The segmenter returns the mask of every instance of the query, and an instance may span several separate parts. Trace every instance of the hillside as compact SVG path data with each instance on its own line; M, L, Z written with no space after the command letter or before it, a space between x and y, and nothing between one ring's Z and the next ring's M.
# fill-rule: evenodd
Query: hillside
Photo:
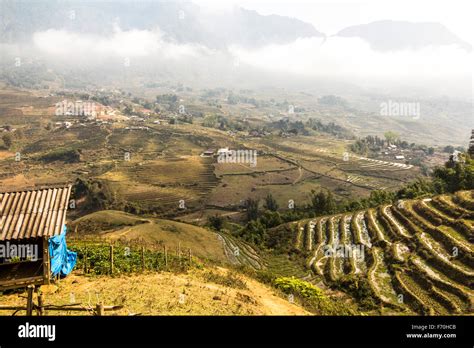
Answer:
M101 211L90 214L80 218L70 223L70 228L73 232L77 228L77 235L94 235L99 236L111 241L126 241L139 240L143 242L147 245L166 245L170 250L174 250L180 245L181 249L186 251L191 248L193 253L197 257L212 259L218 261L225 261L226 257L222 243L218 238L217 234L207 229L169 220L148 218L141 218L132 214L111 210L109 211ZM71 235L74 238L76 234Z
M372 48L381 51L394 51L406 49L421 49L432 46L452 45L456 45L468 51L472 51L472 46L462 40L450 31L443 25L439 23L416 23L401 21L383 20L361 25L350 26L340 31L336 36L347 37L358 37L368 42Z
M123 309L111 312L106 315L288 315L306 315L311 314L298 305L289 302L271 288L245 276L231 274L229 270L221 268L213 269L206 268L205 270L193 270L180 274L164 272L160 273L134 274L129 276L111 277L104 276L98 277L85 277L77 271L63 280L58 285L43 286L42 290L45 295L46 303L62 304L81 303L85 306L90 303L93 307L98 300L107 305L122 305ZM18 294L2 295L2 305L24 305L24 299ZM52 312L52 314L63 315L86 315L87 312Z
M426 314L446 315L454 313L473 314L474 254L474 191L462 191L452 195L444 195L418 200L403 200L394 205L386 205L371 209L350 213L326 216L289 223L270 230L269 235L291 234L295 249L306 257L308 267L328 285L348 287L352 284L369 283L371 296L366 294L358 300L372 299L382 310Z

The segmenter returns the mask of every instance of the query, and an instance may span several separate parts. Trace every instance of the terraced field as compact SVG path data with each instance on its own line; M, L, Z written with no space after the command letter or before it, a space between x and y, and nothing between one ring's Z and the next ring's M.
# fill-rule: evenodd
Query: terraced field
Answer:
M144 205L152 206L156 205L173 207L178 208L181 200L186 207L190 207L203 200L218 183L217 179L214 174L211 160L197 156L183 156L179 157L167 157L163 159L148 161L142 163L132 162L118 166L98 178L105 180L125 199L132 202L139 202Z
M374 209L298 221L286 225L294 234L294 247L307 256L307 266L314 274L319 276L329 285L337 283L340 277L354 275L366 277L378 304L393 311L431 315L470 314L474 313L474 191L463 191L452 195L441 195L428 199L399 201L396 205L383 205Z
M259 270L265 268L266 266L265 262L261 259L257 252L249 245L237 239L232 237L228 234L221 231L218 235L218 239L221 241L224 248L224 252L229 262L235 265L244 265Z

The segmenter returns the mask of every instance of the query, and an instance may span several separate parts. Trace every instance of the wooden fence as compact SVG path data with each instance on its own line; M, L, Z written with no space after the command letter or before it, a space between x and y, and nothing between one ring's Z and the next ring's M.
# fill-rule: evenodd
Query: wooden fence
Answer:
M85 305L78 303L63 305L45 304L44 294L40 292L37 293L37 303L34 302L33 298L35 286L29 285L27 288L26 306L16 306L0 305L0 310L14 311L12 315L16 315L19 311L25 311L27 316L32 316L35 311L37 316L44 316L47 311L64 311L69 312L73 311L77 312L79 311L86 312L92 315L99 316L104 316L106 311L115 311L123 308L123 306L107 306L102 303L97 303L94 307L89 304Z
M81 269L86 275L91 273L112 275L116 274L148 271L185 269L193 265L193 258L191 249L182 250L180 242L172 251L165 244L157 245L147 245L136 243L123 243L119 242L111 243L104 242L104 240L74 240L68 241L68 247L78 253L76 269Z
M118 241L113 243L100 239L77 239L73 238L68 241L68 248L77 253L77 261L75 270L82 270L84 274L101 274L114 275L137 272L165 270L185 270L194 264L191 248L183 251L180 243L171 250L164 244L144 246L144 243L133 241L126 243ZM34 312L39 316L45 315L45 311L83 311L93 315L102 316L107 311L120 310L123 306L107 306L102 303L97 303L94 307L90 304L84 305L80 303L61 305L45 304L44 295L38 290L37 295L37 303L33 301L35 285L27 285L27 301L26 306L16 306L0 305L0 311L7 310L14 311L13 315L21 311L26 311L26 315L31 316ZM61 280L56 278L57 283Z

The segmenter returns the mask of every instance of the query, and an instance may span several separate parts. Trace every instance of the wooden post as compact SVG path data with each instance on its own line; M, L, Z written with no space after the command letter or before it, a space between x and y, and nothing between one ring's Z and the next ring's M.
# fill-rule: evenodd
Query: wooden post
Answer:
M88 262L87 256L88 258L87 253L87 245L85 246L84 255L84 272L86 275L88 271L87 266L87 260Z
M43 283L47 285L51 284L50 283L51 271L50 262L49 247L48 240L47 236L42 238L43 242Z
M34 286L32 285L28 285L27 288L27 300L26 315L28 316L32 316L33 308L33 296Z
M189 266L191 266L192 262L192 257L191 250L189 247L188 252Z
M114 246L112 245L110 245L110 274L112 275L114 271Z
M102 303L98 303L96 306L96 315L99 316L104 316L105 311L104 309L104 305Z
M146 247L142 246L141 251L141 256L142 270L144 273L145 269L145 248Z
M44 296L42 292L40 291L38 294L38 313L40 316L44 316L45 312L44 305Z
M167 268L168 263L167 250L166 245L163 246L164 251L164 255L165 265Z

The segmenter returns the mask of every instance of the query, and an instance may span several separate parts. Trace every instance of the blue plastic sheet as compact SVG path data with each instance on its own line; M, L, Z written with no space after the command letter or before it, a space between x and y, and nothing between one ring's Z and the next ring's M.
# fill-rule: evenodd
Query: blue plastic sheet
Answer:
M77 253L71 251L67 249L66 240L66 235L67 229L64 224L62 234L49 238L49 250L51 266L51 272L52 276L60 275L60 277L64 277L68 275L73 269L76 264L77 258Z

